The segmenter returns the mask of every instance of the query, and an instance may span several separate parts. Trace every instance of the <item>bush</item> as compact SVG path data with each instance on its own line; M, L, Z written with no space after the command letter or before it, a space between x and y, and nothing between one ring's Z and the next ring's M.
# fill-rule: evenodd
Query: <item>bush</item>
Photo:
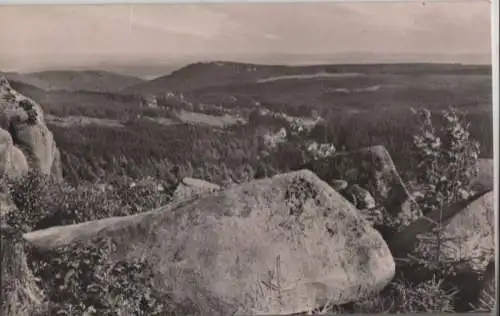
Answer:
M121 177L111 181L111 186L112 186L117 198L123 207L122 213L129 214L134 214L140 212L157 208L168 203L175 189L175 186L160 182L152 178L147 178L135 181L133 179L126 177Z
M51 180L45 175L35 169L31 171L23 177L12 179L5 179L3 184L7 187L7 191L18 211L8 213L4 218L5 224L18 233L27 232L33 230L37 224L45 217L49 215L51 211L47 206L47 202L54 198L49 189L51 185Z
M417 184L423 191L417 200L423 211L424 215L432 212L439 211L441 215L437 223L437 227L433 231L422 236L425 247L424 258L417 258L427 263L430 269L435 271L448 267L453 263L440 264L440 254L443 241L442 230L442 215L443 207L467 198L472 192L470 188L470 180L477 172L477 163L479 155L479 144L470 137L469 128L470 124L465 120L465 116L453 107L441 114L445 123L440 131L441 138L434 127L429 110L425 109L413 112L418 116L420 124L419 133L414 136L414 153L419 162L417 169Z
M453 291L453 297L457 292L452 285L460 283L460 278L478 277L481 272L473 270L469 260L463 259L450 261L441 259L441 254L444 244L442 212L444 207L469 197L472 192L470 188L470 181L477 171L476 167L479 154L479 144L470 137L469 124L464 115L455 109L451 108L442 112L442 119L443 123L441 129L435 129L430 110L424 109L414 112L418 119L419 127L418 132L413 138L413 151L415 159L420 162L416 168L416 178L417 186L421 191L417 201L425 214L439 212L440 216L433 230L419 236L418 248L414 253L420 253L419 257L409 255L409 260L398 267L399 278L406 273L416 285L406 291L405 298L397 306L412 305L423 305L417 301L427 297L428 302L422 311L429 312L443 312L458 306L453 300L448 301L447 294L434 291L437 284L441 290ZM425 291L435 292L432 297L426 296ZM433 301L441 294L441 302ZM479 257L472 260L485 260ZM433 309L429 309L431 305L436 305ZM398 285L401 289L408 288ZM408 312L414 308L407 308Z
M327 309L328 312L337 314L356 313L395 313L399 314L414 313L441 313L454 312L453 301L457 292L455 289L447 289L443 281L436 276L424 282L416 283L403 278L396 278L381 292L369 298L340 306L332 306Z
M22 238L22 233L58 225L64 225L116 216L130 215L163 205L170 199L169 190L159 192L157 182L152 179L147 179L131 184L130 179L122 178L115 182L115 187L107 187L103 190L93 185L82 185L77 187L49 182L48 178L36 171L32 171L24 177L17 179L3 179L3 183L18 209L2 215L2 315L32 315L34 307L40 309L38 314L59 315L83 315L88 312L92 315L153 315L164 309L162 303L166 298L155 292L150 268L145 260L139 260L128 262L110 262L110 255L114 246L100 241L92 246L77 245L43 253L32 249L25 249L25 244ZM48 310L41 310L43 298L48 299L49 305ZM26 253L28 253L31 269L28 268Z
M423 312L430 313L441 313L454 312L453 299L457 292L453 289L444 289L443 280L434 276L433 278L424 282L416 284L415 285L405 280L396 280L395 282L391 283L387 292L392 294L387 297L392 297L393 303L390 312L401 313Z
M124 262L112 262L111 255L114 250L114 245L107 241L102 240L95 242L92 246L82 245L76 245L72 247L64 247L47 252L33 251L31 258L31 266L34 272L39 278L39 286L44 290L50 303L50 315L104 315L108 316L129 315L157 315L161 312L166 312L167 306L163 302L168 302L168 298L164 295L155 291L153 282L154 278L151 268L144 259Z
M479 156L479 143L470 137L470 123L465 120L465 115L452 107L447 111L443 111L442 117L445 123L439 132L434 128L430 111L426 109L415 111L420 123L419 131L413 138L414 142L414 155L418 162L417 169L417 182L423 191L418 201L423 209L424 213L438 210L444 206L466 198L471 194L470 181L477 173L477 163Z
M8 181L8 187L14 203L18 207L18 212L12 212L6 217L7 224L21 232L26 232L31 230L48 228L53 226L74 224L116 216L126 216L153 209L165 204L170 200L171 190L168 186L165 191L158 191L158 182L153 179L147 179L134 183L130 178L118 178L113 184L102 189L92 184L85 184L75 187L67 184L53 183L45 176L36 171L32 171L24 177Z

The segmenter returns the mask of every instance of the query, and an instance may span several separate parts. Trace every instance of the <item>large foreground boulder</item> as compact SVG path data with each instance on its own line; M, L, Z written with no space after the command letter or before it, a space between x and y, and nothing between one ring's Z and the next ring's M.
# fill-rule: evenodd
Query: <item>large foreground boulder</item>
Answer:
M393 225L395 229L400 230L422 215L421 211L416 203L410 195L396 169L392 159L386 149L382 146L372 146L353 151L338 153L324 159L313 161L305 165L304 168L311 170L315 173L323 180L329 183L334 179L343 179L350 183L355 183L366 189L371 193L378 205L382 206L388 214L388 225Z
M404 259L410 255L421 258L434 249L434 240L429 238L436 235L431 232L436 228L441 217L442 225L441 235L442 243L440 250L440 259L451 262L461 262L474 270L483 270L486 266L495 256L495 235L494 192L490 191L477 194L467 200L452 205L444 209L442 213L435 211L416 221L401 232L395 235L389 244L392 252L395 257Z
M2 74L0 74L0 127L10 132L13 142L17 148L19 148L24 155L30 169L38 169L44 174L52 176L55 180L62 181L62 172L60 164L60 155L56 145L52 134L46 126L42 109L37 103L14 90Z
M203 198L166 206L150 212L119 218L112 218L75 225L57 227L25 234L24 238L40 250L92 241L101 238L109 238L118 246L112 260L141 256L148 258L156 270L157 289L168 291L177 303L187 302L194 314L213 315L288 314L308 311L326 304L342 304L358 300L380 291L394 277L395 265L391 254L381 235L364 220L350 203L310 171L303 170L237 185Z
M206 195L214 193L220 190L220 186L204 180L186 177L184 177L177 186L172 196L172 203L175 203L198 198Z

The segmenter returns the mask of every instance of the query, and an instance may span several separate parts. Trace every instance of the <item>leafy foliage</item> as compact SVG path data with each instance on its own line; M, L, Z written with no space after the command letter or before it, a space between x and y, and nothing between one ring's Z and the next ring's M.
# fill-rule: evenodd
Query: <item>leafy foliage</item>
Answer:
M30 266L49 304L48 310L42 311L51 315L153 315L165 312L167 299L161 294L155 292L152 282L151 268L145 259L123 262L110 260L114 245L102 240L91 245L78 245L62 248L49 252L41 252L34 249L27 248ZM82 185L78 187L72 187L66 184L51 183L48 178L36 171L32 171L22 178L5 180L3 184L6 185L18 209L2 216L2 244L7 241L21 250L24 246L21 233L52 226L77 223L109 217L133 214L165 204L169 199L170 189L158 190L158 183L148 178L134 184L123 178L115 179L112 187L98 188L92 185ZM20 281L24 278L33 279L26 270L23 275L16 276ZM15 256L16 260L25 260L25 253L21 252ZM26 287L36 288L26 281ZM15 288L8 293L17 293Z
M420 262L430 265L431 270L441 270L456 266L456 262L442 262L440 256L445 241L442 229L442 211L444 206L467 198L472 192L470 188L470 181L477 173L477 162L479 155L479 143L470 137L469 122L465 121L463 114L453 108L442 113L445 123L441 130L441 138L433 125L430 111L426 110L414 111L420 119L420 129L418 134L414 136L415 156L421 161L417 166L417 180L423 192L418 200L425 214L432 212L440 212L440 217L434 230L421 237L420 248L424 258L419 258Z
M307 146L297 146L299 138L302 142L315 142L319 144L333 144L339 150L352 150L367 146L382 145L389 151L397 168L406 181L410 179L409 171L414 171L419 161L413 154L412 136L418 131L418 123L408 110L381 110L376 112L368 111L352 115L333 111L324 113L324 121L317 124L310 131L305 131L291 141L295 148L281 146L263 161L261 136L267 133L273 133L282 128L290 129L289 123L285 119L262 116L257 116L246 125L220 129L210 128L205 126L182 124L166 126L150 121L132 120L125 124L126 128L113 128L94 125L69 127L49 126L53 133L61 153L65 180L75 184L85 181L108 181L113 177L125 175L137 179L151 176L174 182L178 180L172 170L175 166L185 170L184 176L190 176L221 184L229 175L221 168L224 163L229 173L238 173L244 169L265 168L269 174L273 170L285 172L290 160L300 160L302 155L308 155ZM475 123L470 128L471 134L481 142L482 154L486 157L492 157L491 115L482 113L466 116ZM438 127L444 122L436 122Z
M435 313L440 313L453 312L453 297L457 292L454 290L446 289L443 285L442 279L439 279L434 276L433 278L424 282L415 285L403 280L396 281L390 285L389 291L393 294L392 299L394 300L393 309L391 312L404 313L418 312Z
M37 224L42 219L49 214L50 210L45 203L51 200L52 197L48 189L50 184L50 179L35 168L22 178L14 179L4 179L3 184L6 188L14 204L19 211L9 212L4 218L5 223L11 230L19 233L31 231Z
M445 205L467 198L470 194L470 181L477 173L477 161L479 157L479 143L471 138L469 129L470 123L465 121L462 113L452 107L449 111L442 111L445 124L440 131L444 138L439 137L431 119L431 111L424 109L415 112L420 119L421 126L418 134L414 136L414 155L420 161L417 167L417 180L423 190L423 196L418 200L426 213L436 210Z
M34 272L40 279L39 285L43 289L51 303L50 314L55 315L106 315L110 316L127 315L157 315L165 310L164 302L168 301L165 296L155 291L153 282L154 278L151 268L145 259L123 262L124 261L112 262L111 257L114 246L107 241L100 241L92 245L79 245L57 249L48 253L36 252L32 253L31 263Z
M173 188L165 185L166 188L160 187L158 182L150 178L134 183L129 179L121 177L114 178L110 185L98 186L91 184L83 184L76 186L51 182L49 178L35 170L30 172L24 177L8 181L8 188L13 200L19 211L9 213L6 219L8 226L23 232L59 225L67 225L116 216L125 216L159 207L167 203L170 199Z

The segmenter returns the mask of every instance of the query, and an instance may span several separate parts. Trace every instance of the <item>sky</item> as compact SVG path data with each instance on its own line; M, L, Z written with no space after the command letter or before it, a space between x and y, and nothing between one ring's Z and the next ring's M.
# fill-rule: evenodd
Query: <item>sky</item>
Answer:
M156 4L142 5L0 6L0 71L29 71L41 69L122 65L158 65L190 60L229 60L272 63L318 63L338 59L344 62L353 62L415 59L423 61L444 61L470 63L490 63L490 2L482 0L470 0L465 2L359 3L220 4Z

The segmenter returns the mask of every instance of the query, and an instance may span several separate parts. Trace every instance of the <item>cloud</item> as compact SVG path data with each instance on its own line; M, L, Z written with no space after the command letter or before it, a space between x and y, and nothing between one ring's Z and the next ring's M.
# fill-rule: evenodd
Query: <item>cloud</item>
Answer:
M100 62L106 59L160 59L166 56L213 56L219 54L334 54L352 51L394 54L406 52L423 53L446 53L455 51L463 53L486 54L490 53L490 21L489 2L473 2L429 3L424 6L420 3L315 3L261 4L122 5L76 6L4 6L0 12L0 68L26 68L37 64L64 63L68 64Z

